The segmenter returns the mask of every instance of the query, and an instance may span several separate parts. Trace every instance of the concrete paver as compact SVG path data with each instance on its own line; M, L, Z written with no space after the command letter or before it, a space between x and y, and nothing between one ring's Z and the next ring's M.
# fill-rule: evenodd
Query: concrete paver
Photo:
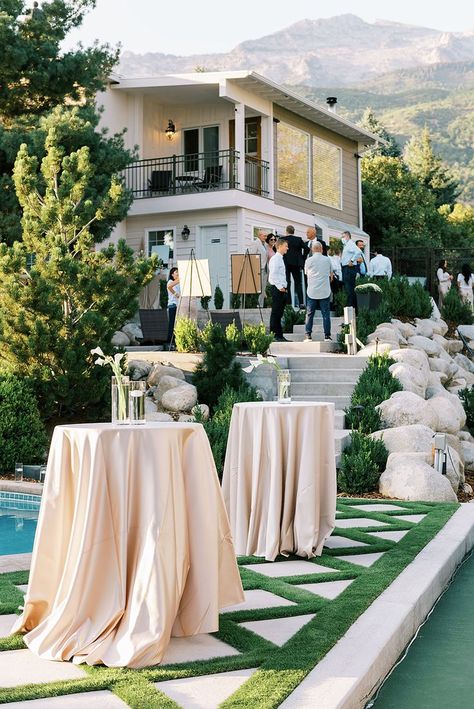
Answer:
M8 705L9 709L16 709L22 707L25 709L83 709L87 704L87 709L122 709L128 705L110 691L93 691L86 694L82 693L56 697L52 697L33 700L9 703Z
M296 605L295 603L265 590L258 589L252 590L244 591L245 599L243 603L227 607L220 611L221 614L235 611L252 610L264 608Z
M215 709L230 696L246 681L252 676L256 669L247 669L217 674L155 683L155 687L177 703L184 709Z
M335 557L344 561L359 565L366 567L371 567L382 555L383 557L384 552L378 552L380 553L359 554L355 555L339 556Z
M297 587L331 600L335 598L351 584L353 580L341 580L337 581L305 584L298 584Z
M0 652L0 687L13 687L28 684L40 684L49 682L83 678L87 674L79 667L69 662L57 662L45 660L38 657L28 649Z
M297 632L311 620L315 617L315 614L305 614L305 615L276 619L253 621L242 623L241 625L251 631L259 635L278 646L282 646Z
M274 578L286 576L294 576L333 572L336 573L334 569L317 564L302 560L291 561L244 565L244 568L246 568L266 576Z

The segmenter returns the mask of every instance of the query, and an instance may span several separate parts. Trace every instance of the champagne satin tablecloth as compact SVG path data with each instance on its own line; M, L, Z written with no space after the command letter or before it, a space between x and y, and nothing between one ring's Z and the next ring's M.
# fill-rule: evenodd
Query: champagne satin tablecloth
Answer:
M244 598L225 508L208 440L200 423L150 423L145 426L119 426L108 424L57 426L52 440L24 610L13 631L27 632L24 642L41 658L136 668L160 663L171 637L218 631L218 608L242 602Z
M336 506L336 479L334 437L334 403L296 402L289 404L273 402L236 403L232 414L223 477L223 490L235 547L237 554L261 556L272 562L278 554L287 555L291 553L310 558L321 554L324 541L334 529Z

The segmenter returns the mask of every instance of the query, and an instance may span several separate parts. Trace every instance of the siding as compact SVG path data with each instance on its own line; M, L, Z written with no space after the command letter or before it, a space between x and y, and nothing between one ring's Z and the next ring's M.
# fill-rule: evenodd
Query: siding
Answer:
M275 185L274 204L310 214L314 212L345 222L358 225L359 216L358 211L357 161L354 155L358 149L357 143L324 128L281 107L274 105L274 117L290 125L305 131L315 136L334 144L342 149L342 210L336 209L277 190L277 139L275 130L274 147Z

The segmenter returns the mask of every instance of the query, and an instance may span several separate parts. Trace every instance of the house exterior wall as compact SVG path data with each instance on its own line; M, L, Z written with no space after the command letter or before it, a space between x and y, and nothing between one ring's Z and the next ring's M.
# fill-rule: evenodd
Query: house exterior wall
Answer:
M107 128L110 134L121 133L125 128L127 129L124 135L124 143L126 148L132 150L138 145L139 147L139 158L143 157L141 149L143 141L143 128L144 124L143 107L143 96L139 94L130 94L123 92L109 90L97 94L96 101L96 105L104 109L99 122L99 128Z
M285 123L305 131L311 135L318 137L342 148L342 210L337 209L277 190L277 183L277 133L275 129L273 158L275 175L274 194L275 204L309 214L315 213L352 224L359 225L359 217L357 169L357 161L353 154L358 153L358 143L345 138L285 109L274 105L274 117Z

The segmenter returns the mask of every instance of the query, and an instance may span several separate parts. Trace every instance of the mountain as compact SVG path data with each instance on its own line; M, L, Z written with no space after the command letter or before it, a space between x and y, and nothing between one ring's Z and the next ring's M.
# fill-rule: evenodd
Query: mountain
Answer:
M327 19L303 20L270 35L242 43L226 54L206 54L180 56L158 53L136 54L126 51L122 55L118 71L125 76L147 76L168 73L192 72L197 67L205 67L208 71L246 69L251 68L278 83L343 86L373 79L383 73L429 65L474 60L474 32L455 33L385 21L367 23L351 13Z

